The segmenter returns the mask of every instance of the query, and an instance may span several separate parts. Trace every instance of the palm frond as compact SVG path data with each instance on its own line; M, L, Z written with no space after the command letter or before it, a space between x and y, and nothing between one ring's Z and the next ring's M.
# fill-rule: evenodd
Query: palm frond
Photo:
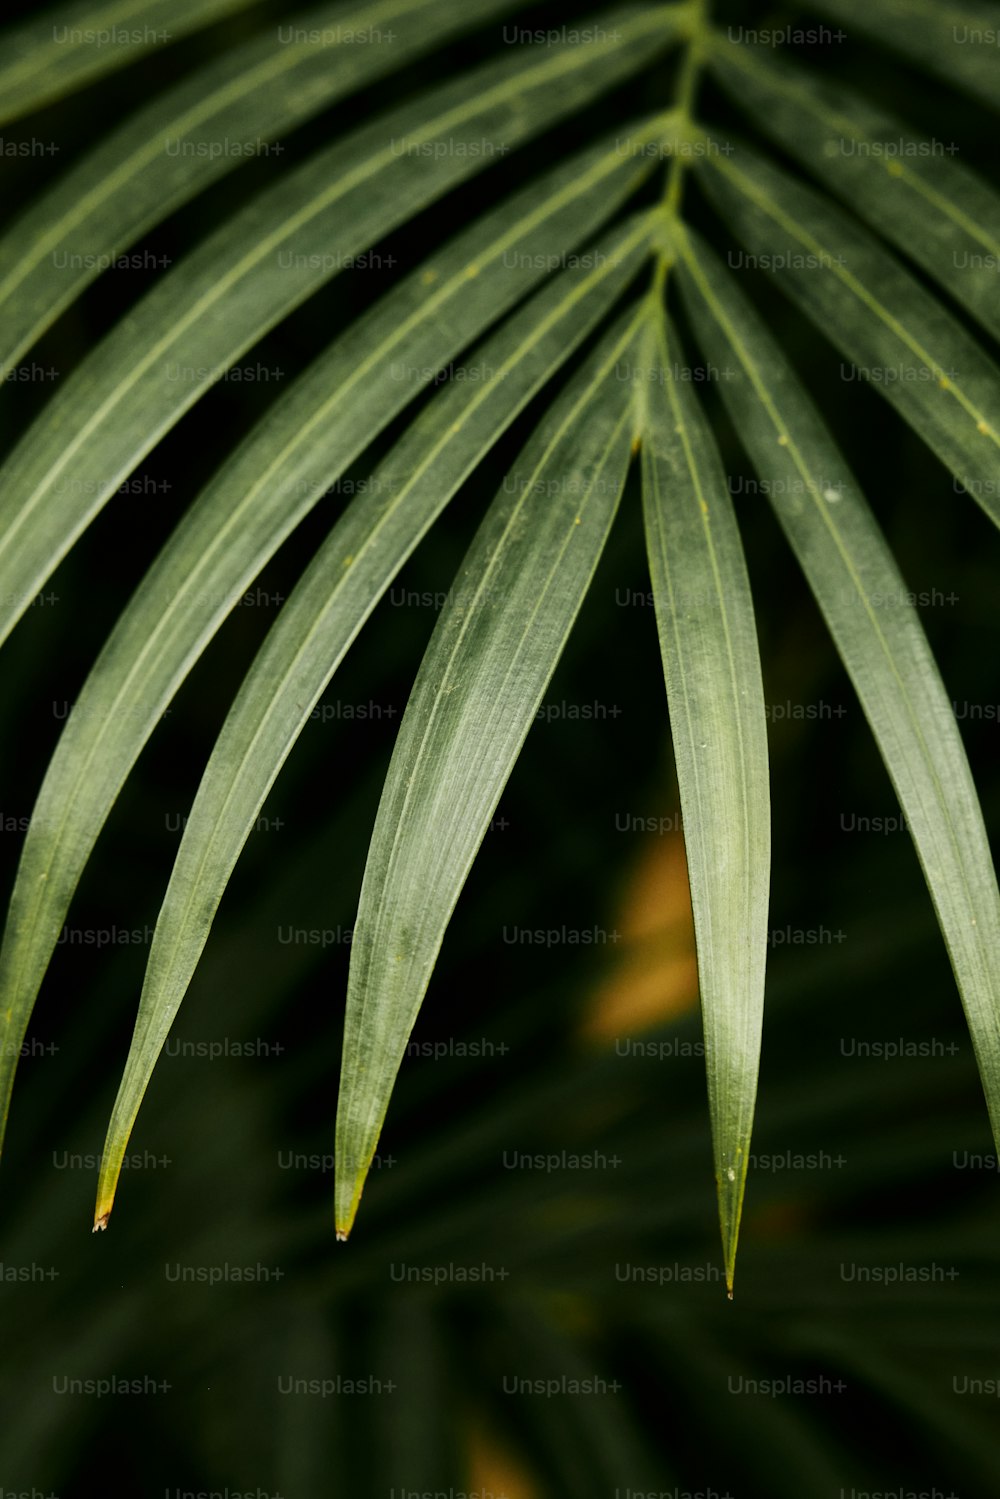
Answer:
M483 216L378 302L306 372L218 473L175 531L124 613L77 699L43 784L23 852L0 956L5 1044L0 1050L0 1096L8 1104L20 1048L36 997L86 861L128 774L179 686L248 586L302 518L319 502L375 436L437 377L465 344L542 278L546 267L566 254L618 207L649 169L649 160L612 149L609 144L581 153ZM633 229L595 245L590 253L595 300L621 286L620 257L626 267L645 237ZM565 292L566 313L582 317L576 277ZM657 139L660 126L650 126L636 140Z
M0 949L0 1132L34 1005L93 849L156 726L247 588L325 498L349 498L261 643L204 769L153 938L134 1033L100 1168L96 1226L105 1226L137 1113L250 832L320 697L400 569L421 555L455 495L494 474L496 445L519 419L534 427L466 556L412 687L372 833L351 957L336 1132L336 1229L349 1233L404 1056L469 872L580 612L641 447L641 504L689 865L725 1274L731 1291L755 1114L764 999L770 843L766 710L750 581L755 557L726 488L730 438L679 358L675 300L704 353L727 373L717 392L762 482L855 688L910 829L961 994L998 1146L1000 1129L1000 902L986 825L951 703L893 554L798 370L802 351L825 376L840 355L842 384L868 382L995 523L1000 523L1000 372L997 367L1000 196L898 102L757 48L698 3L624 4L512 49L497 22L524 9L512 0L356 0L297 13L287 28L244 0L127 0L53 7L8 29L0 77L0 121L81 121L98 84L138 105L152 76L165 85L50 178L0 240L0 375L12 383L28 350L59 343L78 315L88 349L51 399L39 403L0 469L0 642L143 459L207 398L239 361L390 234L415 230L414 266L335 333L317 319L301 376L255 422L219 444L221 460L119 615L52 756L27 830ZM948 80L970 114L995 103L1000 9L981 0L819 0L819 15ZM210 232L182 231L179 256L123 314L117 308L116 256L173 226L216 183L226 189ZM463 1243L513 1210L539 1213L542 1194L507 1186L422 1232ZM630 1433L613 1417L590 1430L595 1459L576 1463L580 1490L631 1459ZM587 1244L602 1220L596 1196L552 1232L552 1253ZM630 1137L639 1176L702 1148L696 1132L673 1147ZM789 302L772 331L740 286L767 270ZM702 75L719 82L751 139L695 110ZM268 156L299 130L292 169L235 171L250 156ZM476 1155L476 1131L433 1155L432 1177ZM687 1223L699 1200L649 1203L649 1223ZM825 1448L788 1423L818 1483L830 1477ZM573 1354L550 1327L536 1350L538 1365ZM113 287L108 320L80 311ZM420 1459L429 1472L448 1467L441 1442ZM342 484L353 464L366 475L352 498ZM570 1420L557 1444L564 1454L580 1437ZM753 578L763 620L772 595Z

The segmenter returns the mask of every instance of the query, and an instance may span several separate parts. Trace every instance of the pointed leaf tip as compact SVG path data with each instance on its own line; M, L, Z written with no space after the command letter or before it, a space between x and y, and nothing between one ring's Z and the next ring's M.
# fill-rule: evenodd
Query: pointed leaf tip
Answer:
M370 845L352 944L337 1120L336 1218L340 1229L351 1229L397 1076L452 913L532 724L601 557L628 473L633 391L615 372L635 341L641 317L630 308L576 372L526 446L476 534L425 654L397 737Z
M753 604L739 530L721 458L704 411L685 383L671 376L674 334L656 303L646 345L648 369L640 394L643 417L643 500L648 558L681 803L696 942L721 1239L727 1289L732 1288L756 1094L763 1014L770 860L769 777L766 716Z

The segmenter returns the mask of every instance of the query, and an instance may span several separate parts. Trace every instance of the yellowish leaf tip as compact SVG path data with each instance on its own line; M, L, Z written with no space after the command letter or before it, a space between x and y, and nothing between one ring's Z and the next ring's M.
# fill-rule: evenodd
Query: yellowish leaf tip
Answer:
M93 1227L92 1232L105 1231L107 1228L110 1216L110 1209L96 1217Z
M353 1229L367 1175L367 1167L355 1181L354 1188L349 1206L345 1210L341 1203L336 1206L335 1217L336 1238L338 1242L346 1242Z

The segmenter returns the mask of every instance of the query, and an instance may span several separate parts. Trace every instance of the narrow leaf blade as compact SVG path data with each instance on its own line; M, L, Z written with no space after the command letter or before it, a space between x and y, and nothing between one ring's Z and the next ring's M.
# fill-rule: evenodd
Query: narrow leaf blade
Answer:
M768 480L771 503L804 572L856 690L909 826L951 959L974 1046L996 1140L1000 1143L1000 897L981 811L952 708L899 570L854 478L791 367L742 293L700 239L690 233L679 240L681 285L703 349L711 358L736 365L736 376L720 383L720 391L762 480Z
M950 312L923 288L869 232L822 195L802 185L745 145L732 155L710 154L697 160L709 196L759 264L773 275L781 288L854 363L841 376L870 382L898 411L998 525L1000 518L996 481L1000 452L1000 370Z
M770 820L766 718L753 606L738 528L721 461L707 421L690 385L676 375L676 339L672 356L659 313L640 372L643 496L648 556L669 707L695 927L718 1197L728 1293L732 1287L757 1088L763 1012L770 860Z
M637 320L632 313L601 344L548 414L502 488L472 544L428 648L402 722L373 832L352 945L336 1137L336 1223L340 1238L349 1234L403 1054L454 907L593 575L615 513L629 461L634 421L629 386L615 375L615 366L633 344Z
M199 70L134 115L77 162L8 229L0 240L0 378L7 373L56 318L105 268L137 263L120 253L154 224L257 152L282 151L270 141L339 98L409 62L455 32L508 8L514 0L485 0L475 10L458 10L450 0L370 0L363 4L337 4L294 17L287 27L272 28ZM364 46L323 44L296 36L334 36L353 31L372 37ZM139 265L149 263L143 251Z
M205 27L234 12L248 8L253 0L134 0L118 1L71 0L69 4L45 10L41 17L4 30L0 35L0 124L15 120L128 64L140 56Z
M859 94L808 70L761 56L759 49L733 45L714 34L710 64L734 100L753 117L754 123L828 185L855 211L936 279L996 337L1000 338L1000 300L997 293L997 271L1000 267L1000 197L982 178L959 163L955 141L924 138Z
M890 0L815 0L814 9L873 39L896 53L907 57L993 108L1000 106L1000 92L997 87L997 48L1000 43L1000 8L986 0Z

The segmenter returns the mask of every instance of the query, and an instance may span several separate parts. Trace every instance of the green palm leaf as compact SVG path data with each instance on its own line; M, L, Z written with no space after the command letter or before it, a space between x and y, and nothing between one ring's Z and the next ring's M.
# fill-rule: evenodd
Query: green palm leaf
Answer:
M802 69L761 57L759 50L733 46L715 34L709 62L736 102L752 116L754 123L837 192L843 200L939 282L996 337L1000 337L1000 300L997 295L997 270L1000 266L1000 197L981 178L955 160L956 144L913 134L905 125L855 92Z
M303 376L222 468L170 538L114 630L70 715L37 800L21 859L0 955L0 1125L4 1126L21 1040L81 873L122 785L177 689L242 593L292 530L370 442L464 346L544 276L545 270L616 209L653 163L603 144L572 158L478 220L361 317ZM643 233L617 231L589 251L596 293L622 284L618 258L635 254ZM638 128L635 140L657 139L663 122Z
M154 937L133 1041L104 1149L95 1220L103 1228L111 1211L120 1167L142 1097L205 944L222 895L271 786L350 644L401 566L472 470L534 393L583 339L640 264L652 225L646 219L605 239L591 257L598 267L566 272L541 292L470 357L470 369L491 372L473 395L461 379L438 396L366 481L365 493L348 507L293 592L246 679L221 732L188 820Z
M813 8L844 23L851 31L866 34L894 52L902 54L993 108L1000 106L1000 94L997 87L996 49L1000 31L1000 8L983 0L961 0L960 5L947 0L847 0L817 0Z
M89 0L78 0L0 33L0 124L15 120L134 61L137 57L249 6L252 0L109 0L96 4Z
M270 328L377 239L459 183L649 61L650 47L669 44L678 18L669 8L616 13L616 25L589 46L560 45L545 49L544 61L516 56L478 69L381 118L315 156L249 204L159 282L52 399L0 472L0 641L4 638L62 557L119 485L172 425Z
M512 471L473 542L428 647L400 728L373 833L353 938L337 1122L336 1224L342 1239L351 1229L399 1067L452 912L596 568L625 480L636 417L629 382L618 377L615 366L635 348L639 319L633 312L607 335L550 411Z
M740 538L722 464L704 413L676 364L677 343L671 339L675 363L660 319L640 370L643 487L647 548L668 698L696 935L716 1173L728 1292L731 1296L757 1086L763 1010L770 858L769 796L766 721L753 607Z
M363 4L330 6L292 19L289 28L294 36L298 21L309 31L367 30L376 38L362 46L324 47L308 41L281 41L276 29L237 48L192 75L133 116L72 167L7 230L0 242L0 377L14 365L71 301L142 233L215 180L234 169L266 143L338 99L411 60L450 35L509 7L512 0L481 0L474 11L457 11L451 0L370 0Z
M1000 505L995 493L1000 450L1000 371L963 327L936 299L929 295L871 235L826 198L801 185L746 146L732 156L711 154L698 159L701 178L710 196L750 252L855 365L849 378L866 379L895 407L999 525Z
M704 350L721 363L736 362L737 374L719 386L761 479L769 482L771 503L800 563L857 692L907 820L950 955L971 1033L995 1136L1000 1144L1000 899L982 815L953 712L905 584L855 480L793 372L754 311L701 239L687 234L679 240L681 285Z

